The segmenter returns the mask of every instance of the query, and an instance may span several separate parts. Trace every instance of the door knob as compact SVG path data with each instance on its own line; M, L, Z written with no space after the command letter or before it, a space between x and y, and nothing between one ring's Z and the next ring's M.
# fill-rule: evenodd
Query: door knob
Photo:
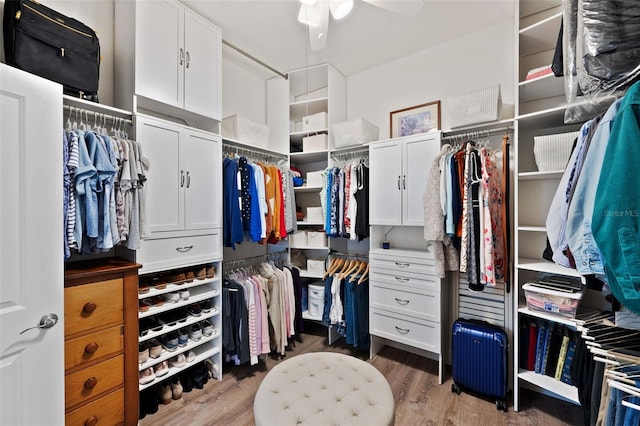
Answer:
M47 329L52 327L56 325L58 321L58 316L54 313L50 313L41 317L39 324L33 327L27 328L18 334L22 334L32 329Z

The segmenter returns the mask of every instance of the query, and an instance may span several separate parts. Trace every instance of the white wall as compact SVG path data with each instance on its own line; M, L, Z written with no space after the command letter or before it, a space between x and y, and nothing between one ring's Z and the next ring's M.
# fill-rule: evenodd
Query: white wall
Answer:
M228 60L225 60L223 55L222 72L222 117L224 118L233 114L237 114L245 118L261 124L266 124L266 80L251 73L242 67Z
M442 129L450 129L447 108L447 98L500 83L503 103L513 105L515 101L513 90L514 86L514 30L512 21L508 20L472 34L455 39L435 47L351 76L347 78L347 119L362 117L379 127L381 140L389 137L389 112L441 99L441 119Z

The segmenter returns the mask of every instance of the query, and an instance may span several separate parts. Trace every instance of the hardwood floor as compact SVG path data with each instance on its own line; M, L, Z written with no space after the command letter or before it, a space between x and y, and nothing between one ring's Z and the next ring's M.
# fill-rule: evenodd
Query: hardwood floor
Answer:
M389 347L385 347L370 363L385 375L394 393L396 405L396 426L433 425L582 425L582 415L580 407L529 391L521 395L521 412L515 413L511 405L507 413L496 410L495 402L464 393L457 395L451 392L451 377L442 385L437 384L437 362ZM279 362L269 357L255 366L224 364L222 381L210 380L202 390L195 389L167 405L160 405L157 413L148 415L139 422L139 426L254 425L253 400L259 384L271 368ZM327 345L326 328L313 323L306 323L302 342L296 342L294 348L287 353L287 358L309 352L332 351L354 355L368 361L368 353L359 353L341 340L331 346Z

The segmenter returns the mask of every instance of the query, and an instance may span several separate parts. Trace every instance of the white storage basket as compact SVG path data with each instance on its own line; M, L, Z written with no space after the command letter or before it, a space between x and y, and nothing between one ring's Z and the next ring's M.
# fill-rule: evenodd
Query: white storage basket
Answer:
M376 126L361 118L359 118L354 120L336 123L332 127L334 143L335 148L339 148L366 143L378 140L379 136L379 130Z
M328 145L327 138L327 134L316 134L318 135L307 136L302 139L303 152L309 152L322 151L327 149Z
M573 143L580 132L570 132L568 133L557 134L542 136L534 136L534 156L539 171L560 171L565 169L570 156Z
M325 232L321 232L307 231L307 247L327 248L327 236Z
M288 235L289 245L294 248L297 247L303 247L307 245L307 231L303 230L298 230L294 232L289 234Z
M258 123L252 121L234 114L234 115L222 119L222 135L227 138L233 139L238 141L258 147L267 147L269 138L269 128L267 125Z
M327 121L328 123L328 116L326 112L322 112L314 114L308 116L304 116L302 121L303 131L308 132L323 130L328 128Z
M449 111L450 127L457 127L499 120L502 108L502 103L500 89L500 84L494 86L472 91L456 97L449 99Z
M309 315L315 318L321 318L323 314L324 306L324 286L320 285L308 284L308 311Z

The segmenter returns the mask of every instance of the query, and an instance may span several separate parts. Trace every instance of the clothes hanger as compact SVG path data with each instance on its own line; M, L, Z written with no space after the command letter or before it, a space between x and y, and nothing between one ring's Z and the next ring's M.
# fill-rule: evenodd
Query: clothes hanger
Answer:
M353 283L355 281L359 274L361 274L364 269L368 266L368 262L360 261L360 264L358 268L352 275L349 281L351 283Z
M73 114L74 107L69 106L69 114L67 118L67 120L65 124L65 129L67 132L71 132L73 130L72 125L71 118L72 112Z
M350 268L344 272L342 274L340 278L343 279L344 279L350 274L358 268L359 268L361 260L354 260Z
M626 407L630 408L636 411L640 411L640 405L635 404L634 402L631 402L627 399L635 398L633 397L638 398L638 396L628 395L624 395L621 400L621 404Z
M371 264L367 263L365 270L360 278L357 283L358 285L364 282L369 272L370 265Z
M342 258L333 258L329 267L327 271L324 273L323 278L324 279L331 275L344 263L344 259Z

